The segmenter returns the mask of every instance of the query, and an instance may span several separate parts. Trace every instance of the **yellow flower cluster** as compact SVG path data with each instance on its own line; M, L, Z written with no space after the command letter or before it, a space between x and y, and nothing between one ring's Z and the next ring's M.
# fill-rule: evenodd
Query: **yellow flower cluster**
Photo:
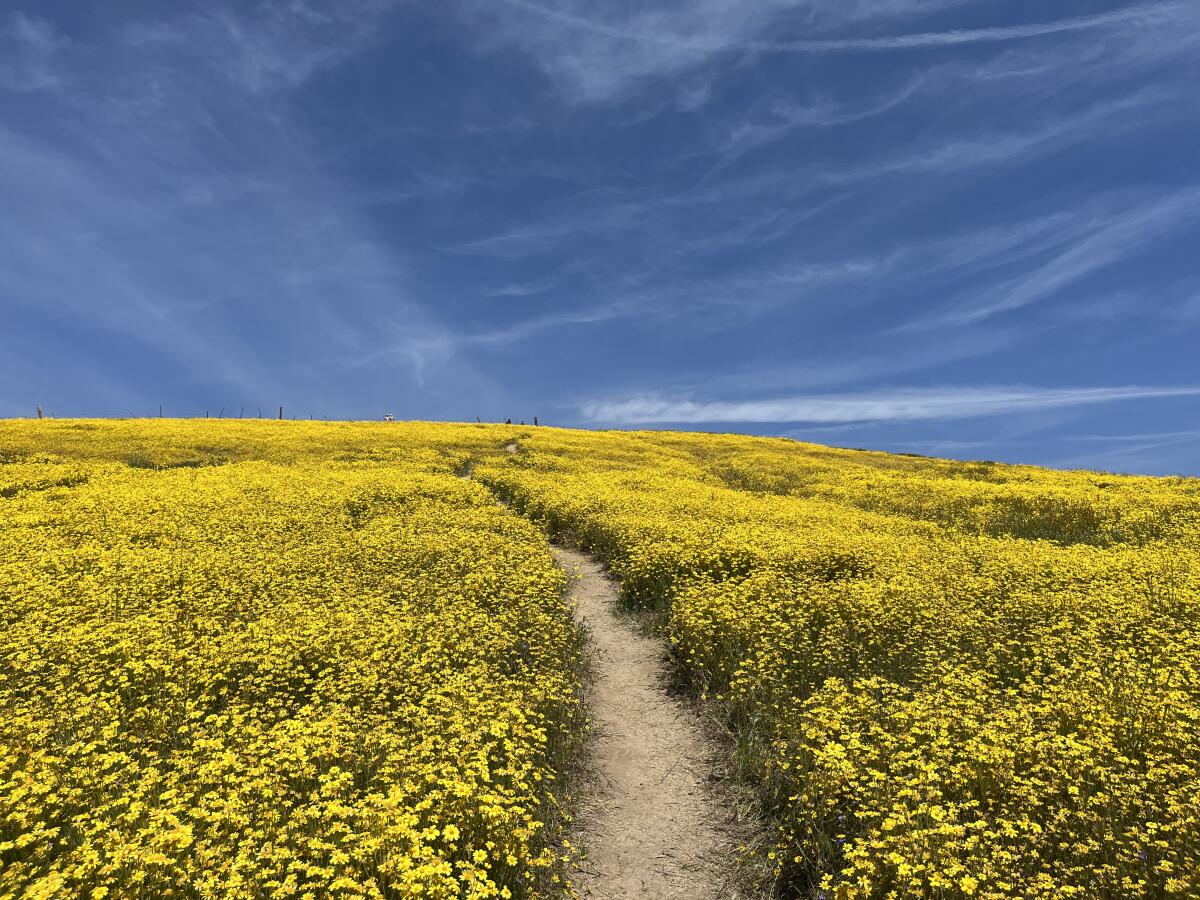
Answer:
M833 899L909 897L1054 898L1200 897L1200 480L1142 478L929 460L741 437L668 434L591 434L540 430L521 436L521 452L477 465L476 476L551 533L599 553L621 579L626 600L651 612L665 629L685 670L728 720L743 773L758 784L779 831L769 854L782 895Z
M581 638L564 597L565 580L536 527L500 507L482 485L457 477L472 456L498 453L510 433L484 427L263 422L46 422L0 423L0 898L523 897L562 893L563 774L587 730L579 698Z
M587 729L579 698L581 643L541 529L600 554L620 577L625 598L661 623L684 670L729 722L740 770L758 785L779 832L767 851L782 895L845 900L898 897L1200 897L1200 482L921 459L734 436L592 433L493 426L260 422L61 422L0 423L0 897L531 897L571 891L562 876L563 776Z

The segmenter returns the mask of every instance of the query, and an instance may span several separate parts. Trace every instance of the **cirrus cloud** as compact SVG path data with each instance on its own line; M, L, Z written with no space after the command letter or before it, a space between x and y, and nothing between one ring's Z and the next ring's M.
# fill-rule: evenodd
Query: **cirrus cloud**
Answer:
M923 420L979 417L1121 401L1199 396L1200 386L1163 387L1126 386L1095 388L971 387L915 388L732 401L695 401L646 396L613 401L590 402L583 405L582 412L592 422L623 424L794 423L838 423Z

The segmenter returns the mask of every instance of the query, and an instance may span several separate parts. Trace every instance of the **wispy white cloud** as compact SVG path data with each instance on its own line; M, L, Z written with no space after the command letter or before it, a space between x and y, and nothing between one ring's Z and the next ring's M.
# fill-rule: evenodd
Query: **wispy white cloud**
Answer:
M1104 388L969 387L904 389L830 395L799 396L730 402L664 398L652 396L590 402L581 407L586 418L594 422L623 424L781 423L796 422L829 423L900 421L980 417L1122 401L1200 396L1200 387L1126 387Z
M387 330L390 335L378 349L357 353L346 359L346 364L358 367L401 360L415 369L419 380L423 380L427 371L477 349L501 350L549 331L575 326L589 326L630 317L630 300L577 307L528 317L506 324L470 331L417 323L410 320L392 320Z
M504 0L504 4L522 16L500 16L486 42L491 45L515 45L529 54L559 88L588 103L617 99L640 83L678 74L726 55L790 53L814 54L914 50L1011 41L1101 29L1159 26L1166 22L1194 19L1194 9L1186 2L1160 2L1065 19L990 27L859 37L823 36L822 31L874 24L887 19L911 19L963 4L947 2L849 3L802 3L772 0L749 9L741 5L707 0L683 10L648 5L631 14L574 2L552 6L528 0ZM791 30L822 36L777 40L763 36Z
M702 53L717 53L735 51L812 53L912 49L952 46L961 44L1017 40L1138 22L1159 22L1177 17L1190 11L1189 4L1170 2L1143 5L1091 15L1026 24L873 37L831 38L784 40L758 40L734 35L689 34L682 28L670 30L634 27L648 19L661 20L665 17L644 14L644 20L624 25L601 21L527 0L502 0L509 4L553 22L592 33L604 37Z
M619 232L644 227L647 208L643 203L627 201L612 197L609 191L588 190L577 195L570 209L550 214L542 220L514 227L449 248L454 252L475 255L514 258L541 254L557 249L563 241L586 235L595 236L601 233Z
M544 277L532 281L507 283L487 291L487 296L501 298L519 298L539 295L544 293L556 286L560 281L555 277Z
M761 147L802 138L813 130L854 124L903 108L906 113L928 110L933 103L952 121L969 116L983 104L991 115L1011 110L1056 110L1039 124L1024 122L1025 128L988 136L982 143L993 160L999 154L1016 155L1024 145L1022 138L1048 140L1084 127L1109 112L1119 115L1124 108L1150 108L1170 103L1178 96L1156 91L1131 92L1129 86L1148 73L1162 73L1196 58L1200 50L1200 11L1189 22L1181 12L1178 21L1164 20L1161 27L1106 29L1061 40L1036 43L981 57L978 53L904 68L899 87L869 98L839 98L813 90L806 101L776 88L743 114L722 117L709 140L680 157L681 163L709 155L718 157L709 178ZM926 166L940 166L946 156L968 158L977 141L956 136L931 140L913 156ZM1104 104L1096 105L1095 98L1117 95L1111 110ZM845 167L856 178L866 174L856 162Z
M830 352L817 351L803 363L789 362L774 364L750 363L717 373L702 367L666 381L669 396L677 397L716 396L738 400L785 392L801 392L866 383L893 383L901 376L933 369L958 361L978 358L1010 348L1023 335L1015 329L989 328L959 334L953 342L939 340L911 341L898 348L890 341L881 344L868 339L844 343ZM654 396L653 392L643 391L640 396Z
M489 289L485 292L486 296L500 299L509 298L515 299L538 296L562 289L574 278L585 277L589 267L580 261L571 261L559 266L540 277L529 280L508 282Z
M228 38L230 73L252 92L293 88L323 69L338 65L361 51L379 36L378 23L391 4L382 0L343 0L338 3L316 7L305 2L263 3L256 6L252 15L215 12L209 21ZM198 24L195 20L188 27L193 33Z
M865 104L852 105L821 97L807 103L801 103L791 97L776 97L755 109L745 118L728 126L719 138L708 146L689 154L685 158L714 155L719 159L705 177L710 178L747 154L793 135L800 130L814 128L827 128L859 122L887 113L909 100L921 87L925 76L919 75L896 90Z
M68 42L49 21L14 10L5 20L0 20L0 89L23 93L55 88L61 84L62 76L57 57Z
M518 318L484 332L444 331L418 341L446 356L466 348L517 344L543 332L642 319L669 321L678 334L698 334L748 324L754 317L821 307L832 299L847 307L846 291L852 289L855 307L914 290L931 279L968 279L988 285L1016 267L1037 265L1050 254L1062 254L1097 232L1124 222L1128 210L1111 197L1102 196L1075 209L951 234L917 238L868 254L796 260L791 253L777 261L689 276L661 262L607 276L589 271L587 296L567 289L558 276L509 286L507 295L561 295L567 309ZM725 229L723 242L717 236L691 239L681 236L665 245L660 257L668 263L674 258L763 241L768 238L761 220L739 238L736 228ZM877 374L887 374L887 363L865 360ZM968 340L972 355L982 351L977 340ZM580 217L577 227L582 234L589 222ZM531 231L521 231L520 240L533 240ZM905 357L905 353L891 353L892 361ZM552 245L542 245L541 252L552 253ZM837 363L824 371L837 371ZM929 358L943 358L938 351Z
M1138 114L1147 115L1159 110L1178 113L1177 103L1187 101L1178 91L1162 88L1149 88L1092 104L1071 114L1050 117L1025 130L994 131L965 138L932 141L880 159L825 169L813 174L827 184L845 184L886 177L932 175L942 178L960 171L1013 164L1086 141L1102 132L1109 136L1130 131L1139 123Z
M1161 473L1180 472L1184 467L1178 465L1179 455L1174 453L1162 454L1163 449L1179 447L1200 443L1200 431L1188 431L1124 435L1100 436L1085 436L1073 440L1094 441L1105 448L1086 453L1062 456L1052 463L1058 468L1081 468L1107 470L1157 471ZM1190 453L1182 457L1188 459L1192 458Z
M102 405L187 387L245 397L332 397L348 388L331 384L330 359L371 352L382 342L382 324L389 316L405 319L415 331L434 329L434 317L409 277L401 247L380 244L350 197L319 168L273 95L328 64L324 50L313 57L305 40L254 41L252 54L268 53L276 60L252 71L225 64L242 53L231 33L245 37L264 26L248 18L223 21L185 14L141 30L117 29L98 35L84 57L63 57L66 85L39 111L49 123L40 136L36 118L24 134L0 126L0 193L19 215L0 215L0 301L23 321L63 322L109 347L110 361L79 357L76 375L91 371L78 389ZM126 394L98 386L119 381L141 365L156 366L168 385L125 383ZM472 365L461 360L438 385L447 392L465 384L485 390ZM410 382L393 374L388 386L358 376L355 389L373 395ZM329 23L280 21L276 30L315 35ZM37 366L37 360L16 357L3 370L9 377Z
M928 319L917 320L913 327L934 327L973 324L996 315L1025 307L1052 298L1065 289L1124 260L1137 255L1170 236L1186 233L1200 222L1200 185L1172 191L1109 213L1085 231L1047 262L959 303L953 311Z
M216 3L174 16L124 22L117 28L117 40L130 51L143 53L171 49L182 60L200 58L213 66L240 89L257 95L294 89L319 73L343 63L377 41L382 33L381 22L398 4L399 0L341 0L337 4L292 0L265 0L243 9Z
M1058 439L1064 442L1098 443L1105 444L1126 444L1131 443L1142 444L1146 442L1200 439L1200 430L1194 429L1181 430L1118 434L1087 434L1065 435Z
M447 327L416 335L408 333L397 339L398 357L445 361L472 348L501 349L547 333L636 320L660 320L680 334L692 335L726 327L733 316L744 324L756 316L803 304L818 305L835 289L852 287L861 292L870 285L932 273L969 268L989 258L996 265L1034 253L1048 241L1052 246L1073 232L1069 215L1054 215L1001 228L989 228L949 237L918 240L871 255L797 261L792 254L780 261L703 275L685 274L671 264L684 257L768 242L772 225L789 226L770 212L716 234L689 238L680 234L663 243L663 233L670 227L666 219L633 204L618 204L619 214L575 212L535 226L521 226L492 237L453 247L454 252L506 257L561 259L564 243L635 228L646 233L645 247L657 247L645 264L611 271L574 259L535 280L508 283L486 292L486 296L505 298L536 296L557 303L557 309L528 316L524 307L513 305L514 319L478 329ZM362 357L363 363L376 361L389 350Z
M994 130L965 137L927 138L875 158L767 166L748 175L705 180L703 184L650 190L614 186L584 189L538 219L455 245L455 252L509 258L548 254L568 242L614 235L640 235L663 256L704 253L716 246L727 249L743 242L759 246L820 213L827 204L880 181L922 177L939 180L1023 164L1098 138L1112 139L1123 133L1131 133L1155 116L1178 116L1183 97L1168 88L1146 88L1092 104L1066 114L1051 115L1022 129ZM698 207L716 208L722 227L699 236L691 234ZM744 150L731 145L726 151L717 146L714 152L728 156L708 174L714 175ZM752 200L766 203L744 212ZM742 222L730 221L736 215L745 215Z

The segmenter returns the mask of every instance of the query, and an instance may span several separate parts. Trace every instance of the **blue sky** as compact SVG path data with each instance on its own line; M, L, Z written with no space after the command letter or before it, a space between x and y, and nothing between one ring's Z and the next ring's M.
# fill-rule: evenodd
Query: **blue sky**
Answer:
M284 408L294 416L531 420L579 426L669 427L779 434L845 446L1158 473L1200 471L1200 4L992 0L790 0L605 3L576 0L398 3L387 0L98 4L0 2L0 416L29 415L38 402L55 415L214 415Z

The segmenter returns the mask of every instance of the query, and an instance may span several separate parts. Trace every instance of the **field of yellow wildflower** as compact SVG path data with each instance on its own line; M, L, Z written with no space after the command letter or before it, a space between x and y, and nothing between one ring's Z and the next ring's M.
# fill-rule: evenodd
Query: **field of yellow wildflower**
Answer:
M539 431L521 440L522 453L480 466L475 475L551 533L600 554L621 579L625 598L661 622L686 673L729 724L742 773L757 784L778 831L768 852L782 896L840 899L896 897L1107 898L1200 896L1200 480L1125 477L837 450L781 440L678 434L604 434Z
M368 425L148 422L0 424L0 897L519 897L551 893L562 866L556 848L564 821L554 780L584 733L578 697L580 637L563 600L565 580L536 527L498 507L485 487L454 476L468 450L495 440L478 431L411 427L385 435Z
M582 643L546 538L574 543L604 559L621 581L623 597L664 631L688 680L728 727L741 776L756 786L774 831L762 849L783 898L1103 898L1200 896L1200 482L943 461L727 435L591 432L500 426L156 421L0 423L0 897L546 896L565 892L561 847L570 808L561 783L587 731L580 696Z

